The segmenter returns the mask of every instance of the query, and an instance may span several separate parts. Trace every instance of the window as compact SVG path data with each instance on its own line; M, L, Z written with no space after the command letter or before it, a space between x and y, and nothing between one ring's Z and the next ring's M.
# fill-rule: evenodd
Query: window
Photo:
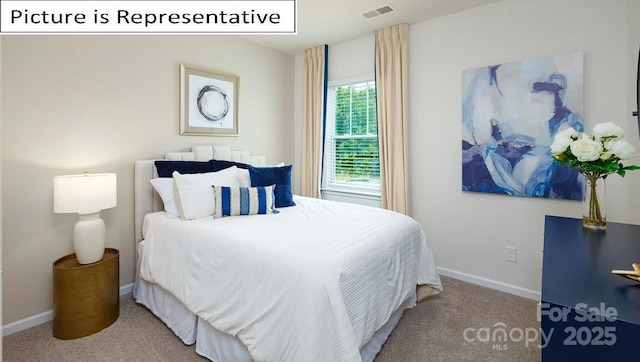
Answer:
M373 194L379 195L380 189L380 176L376 104L375 81L369 80L344 84L329 86L327 98L327 116L325 132L323 189L331 190Z

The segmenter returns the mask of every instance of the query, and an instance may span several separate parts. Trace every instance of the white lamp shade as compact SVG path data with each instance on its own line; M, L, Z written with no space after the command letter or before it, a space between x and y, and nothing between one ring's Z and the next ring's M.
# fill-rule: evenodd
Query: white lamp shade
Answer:
M54 177L54 213L77 213L81 214L94 212L114 207L117 205L117 177L115 173L93 174L85 173L87 174L58 176Z

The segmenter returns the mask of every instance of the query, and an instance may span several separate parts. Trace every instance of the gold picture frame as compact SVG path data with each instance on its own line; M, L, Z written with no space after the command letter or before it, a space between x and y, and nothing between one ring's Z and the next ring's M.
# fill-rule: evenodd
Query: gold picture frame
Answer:
M234 75L222 73L199 67L181 64L180 69L180 135L213 136L238 136L238 89L239 77Z

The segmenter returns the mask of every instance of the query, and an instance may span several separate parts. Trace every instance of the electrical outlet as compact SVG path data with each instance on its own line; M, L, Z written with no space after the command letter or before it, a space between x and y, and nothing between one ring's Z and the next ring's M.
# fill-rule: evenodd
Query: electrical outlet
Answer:
M517 249L514 247L505 247L505 260L511 262L517 262Z

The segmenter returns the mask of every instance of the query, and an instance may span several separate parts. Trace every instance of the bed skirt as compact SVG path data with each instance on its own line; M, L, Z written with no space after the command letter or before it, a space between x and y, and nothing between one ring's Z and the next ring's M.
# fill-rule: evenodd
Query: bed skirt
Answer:
M134 297L136 302L143 305L167 325L170 330L187 345L196 344L196 352L204 357L217 362L227 361L242 362L248 362L253 361L247 349L238 338L218 330L191 312L178 300L159 286L137 278L134 290ZM392 315L388 322L378 330L367 344L361 348L360 353L363 362L371 362L379 352L389 336L397 325L405 309L415 306L416 297L415 293L401 305Z

